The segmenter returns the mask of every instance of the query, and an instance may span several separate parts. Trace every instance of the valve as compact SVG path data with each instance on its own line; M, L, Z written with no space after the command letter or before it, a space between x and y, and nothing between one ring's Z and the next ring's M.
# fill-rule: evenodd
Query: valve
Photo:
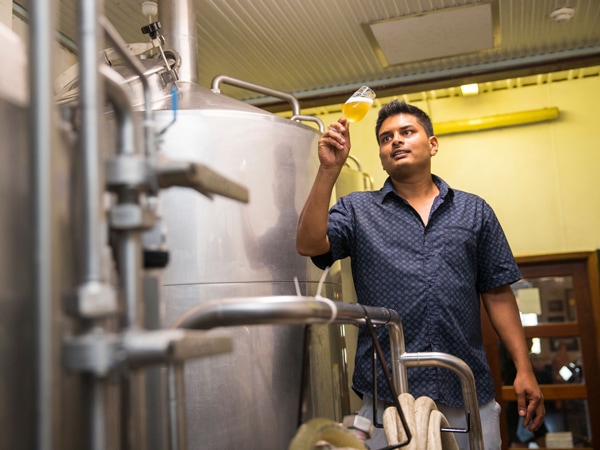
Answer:
M145 34L149 35L152 40L154 40L160 37L162 37L159 32L160 28L161 30L161 25L160 21L156 21L149 24L141 28L142 33Z

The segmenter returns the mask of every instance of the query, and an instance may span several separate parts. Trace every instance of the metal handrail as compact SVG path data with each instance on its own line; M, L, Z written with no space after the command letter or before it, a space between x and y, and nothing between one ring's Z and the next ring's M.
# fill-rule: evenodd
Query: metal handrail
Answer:
M275 296L271 297L226 298L204 303L189 310L176 321L173 327L205 330L223 326L259 325L272 324L366 324L365 312L373 324L387 325L390 339L392 373L394 387L398 394L408 392L406 367L433 366L446 368L457 374L461 382L466 418L471 421L468 430L471 450L483 450L483 438L473 373L466 363L453 355L437 352L406 353L405 348L404 335L400 315L393 309L338 302L322 297L294 296ZM180 426L178 417L170 417L171 430L176 430ZM172 402L177 397L175 393L168 392Z
M289 93L277 90L261 85L253 83L226 75L218 75L212 79L211 90L216 93L220 93L220 84L223 83L240 88L282 99L288 102L292 107L292 114L295 116L300 115L300 105L298 100L296 97Z

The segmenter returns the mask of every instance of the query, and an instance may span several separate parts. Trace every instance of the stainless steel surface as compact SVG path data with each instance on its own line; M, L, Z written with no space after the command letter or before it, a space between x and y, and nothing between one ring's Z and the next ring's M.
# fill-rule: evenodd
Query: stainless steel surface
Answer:
M268 87L242 80L226 75L218 75L211 81L211 90L216 93L219 93L221 84L227 84L251 91L261 93L266 95L284 100L289 103L292 109L292 113L295 117L301 114L300 105L299 101L291 94L273 89Z
M250 191L250 201L246 206L219 197L211 200L180 188L172 188L162 193L161 208L167 230L171 261L164 274L165 323L169 325L188 309L215 299L226 297L295 293L294 277L298 277L304 289L314 289L321 273L295 251L295 229L300 209L311 185L317 166L315 149L318 134L314 129L239 103L205 89L183 85L177 120L164 135L162 156L174 160L198 162L219 170L222 174L243 184ZM187 440L189 448L231 449L243 444L262 449L286 449L300 422L305 330L301 325L264 325L250 328L241 326L230 329L235 347L233 353L186 365L186 394ZM335 387L331 375L335 369L339 378L345 376L341 351L330 349L330 342L340 347L339 330L328 330L318 335L317 352L320 386L312 387L324 403L333 403ZM172 111L155 111L158 124L171 122ZM329 295L334 296L336 287L329 285ZM345 409L337 397L338 410Z
M306 121L316 123L318 127L319 132L322 134L326 133L325 132L325 128L323 123L322 120L315 116L304 115L302 114L292 115L291 120L301 121L299 122Z
M171 253L171 262L163 276L166 325L180 308L185 309L211 299L215 295L239 295L255 291L259 294L294 293L296 275L307 288L317 283L320 272L295 252L295 229L299 210L308 192L317 167L315 148L319 133L312 128L271 114L186 82L178 82L178 111L172 111L167 87L154 80L160 76L160 62L145 60L145 73L153 87L154 117L157 128L164 130L157 167L160 186L177 185L161 193L159 206L167 232L167 246ZM186 416L197 419L188 420L187 441L191 448L230 448L240 441L252 442L257 448L276 449L286 447L300 421L305 338L302 326L266 326L261 330L233 331L235 354L215 358L205 364L199 361L186 365ZM316 399L304 410L311 414L342 417L348 410L344 393L347 376L339 327L325 327L325 331L313 333L314 350L310 357L313 367L311 391ZM207 199L179 186L191 184L164 178L163 167L178 165L215 168L228 179L235 180L250 191L249 205L241 205L222 198ZM256 414L253 409L264 401L278 405L272 412ZM140 89L133 80L134 105L144 105ZM275 375L272 384L266 385L261 381L266 368ZM228 366L216 366L215 360L235 361L233 372ZM233 376L231 387L223 392L223 381ZM249 346L240 355L239 338ZM178 433L172 432L171 438L174 445L179 445ZM245 387L241 373L255 382ZM227 412L223 405L236 405L235 413ZM328 285L329 295L336 296L336 286ZM239 365L242 360L254 363L248 367ZM230 419L225 426L222 414L227 414ZM163 414L156 411L148 411L149 416ZM127 77L127 70L120 66L120 70Z
M401 357L402 364L408 367L434 366L448 369L454 372L459 378L461 382L465 412L470 421L469 438L470 448L474 450L483 450L483 434L479 413L474 376L468 365L463 361L453 355L437 352L428 352L426 353L404 353Z
M26 99L31 96L31 101L15 103L0 95L0 124L3 138L0 144L0 232L3 237L0 244L0 359L0 449L58 449L73 450L82 447L83 414L80 383L62 372L60 357L60 338L71 331L70 321L60 314L62 296L73 286L74 270L72 237L76 228L72 225L70 203L73 193L70 185L73 174L68 145L58 139L56 118L50 73L53 38L50 4L39 1L35 22L40 25L31 29L31 51L17 59L26 60L29 65L29 74L25 72L25 66L14 66L14 75L30 82L26 87L9 84L15 90L22 88L27 92L19 92L19 98ZM12 60L10 54L19 47L8 46L8 61Z
M104 91L100 82L99 68L100 58L100 29L96 19L102 13L101 2L93 2L82 2L79 11L79 41L80 48L79 73L81 124L79 147L82 157L82 167L83 195L86 205L83 214L84 241L85 243L81 257L82 263L82 285L86 282L98 282L102 280L100 248L98 238L101 234L101 196L103 179L100 169L100 117L98 113L101 109L101 105L104 98Z
M162 32L165 38L169 44L168 48L176 51L181 56L181 64L177 70L179 75L180 80L193 83L197 83L198 79L197 38L195 19L196 15L195 4L192 0L181 0L177 1L167 0L157 0Z
M110 21L107 20L104 16L100 16L99 21L103 28L108 41L111 43L118 54L124 60L137 76L142 86L144 103L144 120L143 124L144 136L144 154L148 157L155 157L155 145L154 124L152 115L151 98L151 89L145 73L145 69L138 59L133 57L127 48L126 44L121 37Z
M31 144L25 131L28 123L28 108L16 104L2 95L0 99L0 129L3 137L0 144L0 233L3 237L0 242L0 332L3 337L0 341L0 398L3 406L0 410L0 435L2 439L1 448L37 448L31 429L49 438L52 417L35 412L38 407L43 411L53 407L50 386L53 371L52 358L51 332L46 328L36 332L33 326L23 326L31 323L36 314L34 299L40 308L52 307L47 300L51 295L48 286L49 280L44 272L34 271L33 258L38 258L38 264L46 258L48 249L37 249L32 245L34 232L40 233L39 239L48 245L43 226L49 226L50 222L38 222L45 217L46 210L38 210L34 215L32 198L35 187L32 178L33 167L28 149ZM45 358L36 363L40 370L40 378L36 379L32 367L37 357ZM49 320L50 315L41 309L39 313L41 319ZM37 180L38 188L45 187L46 178ZM50 162L47 158L41 158L37 163L41 166ZM39 277L38 288L34 289L34 276ZM39 398L34 395L34 388L43 396ZM41 149L45 151L46 142L40 142ZM37 232L33 220L35 216L37 220ZM46 346L50 346L50 351L46 353ZM42 116L39 120L48 120Z
M144 73L152 87L154 124L163 131L158 169L159 181L164 164L215 168L226 177L248 188L256 199L245 206L218 197L211 201L179 186L191 184L175 181L176 186L161 193L159 208L164 219L172 262L164 274L164 283L178 285L191 269L198 270L193 280L184 281L186 285L200 284L205 291L192 297L170 296L170 286L165 287L166 324L174 307L189 307L210 298L213 287L217 286L232 295L263 284L261 293L294 292L293 276L298 276L304 284L316 281L319 272L295 252L294 235L298 212L316 170L314 151L318 133L312 128L271 114L185 82L178 83L178 110L173 112L167 86L161 84L161 61L144 60ZM255 442L257 447L278 449L287 446L299 423L304 339L303 327L288 327L261 333L251 331L245 340L256 346L257 355L245 355L259 364L243 371L255 378L260 367L271 365L272 373L281 373L281 388L257 384L246 402L238 401L235 393L221 393L222 371L212 369L213 364L192 363L185 368L187 384L199 381L203 388L187 401L187 415L207 414L205 419L189 421L187 440L192 448L207 444L210 448L229 448L240 440ZM133 256L140 247L125 236L144 226L143 211L133 202L135 195L127 190L137 186L142 187L143 171L123 159L123 146L118 146L117 155L109 159L107 178L110 189L116 193L117 204L111 207L109 217L120 251L119 267L128 326L139 325L140 312L131 312L132 305L139 306L137 282L132 283L130 275L140 263ZM286 413L278 413L281 427L271 428L267 424L277 422L252 413L251 420L244 416L244 428L228 423L223 436L214 436L214 430L224 425L221 419L215 422L214 410L222 411L224 404L237 404L245 415L266 398L278 402ZM340 348L341 338L337 330L323 334L322 354L327 358L322 364L329 374L328 362L334 359L338 377L346 377L340 351L329 349L332 344ZM134 77L136 70L114 65L130 82L133 103L138 108L145 104L145 90ZM328 402L336 402L338 414L344 413L339 386L334 394L333 382L328 384ZM134 399L141 399L138 376L130 376L130 391ZM129 438L134 444L142 433L139 419L129 426L135 431ZM151 423L160 423L165 411L147 411ZM206 242L213 244L226 246L226 254L205 249ZM187 260L180 261L179 251L190 252L197 268ZM190 214L203 221L201 227L180 216ZM209 402L218 392L224 403L216 406ZM129 416L142 409L137 402L131 406ZM123 213L123 207L139 209L139 214ZM137 124L145 123L146 113L137 114ZM277 170L265 177L269 164ZM159 399L145 399L152 404L160 404ZM206 374L197 369L205 366L210 368ZM64 98L73 98L72 92L66 92ZM265 350L275 340L279 345ZM120 141L131 139L123 134ZM237 222L231 223L231 213ZM320 386L315 392L325 392ZM116 108L120 101L112 101Z
M389 332L392 359L394 388L398 394L408 392L406 371L407 367L435 366L448 369L457 374L461 382L465 412L470 421L469 431L470 447L474 450L483 450L483 437L476 392L475 381L472 371L466 363L453 355L437 352L406 353L401 319L396 311L378 307L372 307L336 302L318 297L286 296L274 296L272 297L249 297L227 298L205 303L189 310L174 323L174 327L197 329L210 329L214 327L269 324L319 324L344 323L365 324L367 315L373 324L387 325Z
M216 194L245 203L249 202L249 193L247 188L237 183L226 178L203 164L177 161L160 162L156 167L157 173L158 185L162 188L166 188L176 186L186 186L192 188L211 199Z
M89 286L102 286L103 295L94 295L94 298L106 300L106 310L110 313L116 311L116 293L103 277L102 234L104 220L101 201L104 190L104 180L101 162L101 117L100 113L103 109L104 91L100 75L101 30L97 18L103 14L103 1L87 2L83 1L78 4L78 41L80 46L79 63L79 107L81 115L81 127L79 131L78 149L81 155L82 192L81 201L83 232L83 244L80 256L82 265L78 293L90 293ZM87 447L91 450L103 450L107 444L107 379L93 376L85 376L85 394L90 403L87 409ZM91 330L95 326L99 326L98 322L94 321L83 325Z
M55 149L54 131L55 127L52 93L52 66L54 18L52 1L44 0L32 1L33 11L29 37L31 50L29 81L31 100L31 124L35 132L31 134L30 149L32 165L30 175L32 218L31 223L31 238L32 280L34 305L32 313L34 325L35 352L34 365L34 398L36 402L34 410L35 449L52 449L54 429L52 419L55 409L55 397L53 389L55 350L53 344L54 337L53 330L54 279L52 239L53 224L52 215L52 161ZM24 151L24 149L6 147L2 153L9 151ZM9 164L10 171L16 169ZM12 130L8 130L8 134L12 134Z

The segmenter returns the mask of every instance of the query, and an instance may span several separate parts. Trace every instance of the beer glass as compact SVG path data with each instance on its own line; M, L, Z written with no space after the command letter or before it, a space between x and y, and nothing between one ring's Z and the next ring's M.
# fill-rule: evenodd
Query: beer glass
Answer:
M345 117L351 122L357 122L363 119L371 107L374 99L376 96L375 92L367 86L362 86L348 99L342 107L342 111Z

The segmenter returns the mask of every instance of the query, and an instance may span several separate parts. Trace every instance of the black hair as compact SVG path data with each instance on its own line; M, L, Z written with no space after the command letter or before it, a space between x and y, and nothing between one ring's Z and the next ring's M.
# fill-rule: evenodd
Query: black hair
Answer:
M384 121L391 116L402 114L409 114L414 116L423 127L428 137L430 137L434 135L433 125L429 116L422 110L415 106L408 104L403 101L394 100L380 108L375 130L378 143L379 141L379 131Z

